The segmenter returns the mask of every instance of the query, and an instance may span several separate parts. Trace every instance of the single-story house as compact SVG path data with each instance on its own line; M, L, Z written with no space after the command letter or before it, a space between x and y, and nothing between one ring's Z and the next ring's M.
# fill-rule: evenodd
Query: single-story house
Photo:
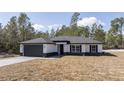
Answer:
M102 49L102 45L103 43L96 40L94 40L90 38L86 38L79 36L60 36L53 38L49 39L43 38L39 38L26 41L20 43L20 53L21 53L25 56L48 56L58 54L56 55L71 54L98 54L103 52Z

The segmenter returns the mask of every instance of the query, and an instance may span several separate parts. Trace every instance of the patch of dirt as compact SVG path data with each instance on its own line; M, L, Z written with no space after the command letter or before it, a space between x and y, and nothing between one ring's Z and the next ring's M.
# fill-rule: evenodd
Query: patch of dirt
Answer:
M115 52L111 54L113 55L95 56L64 56L60 58L51 60L45 59L41 59L33 60L29 62L21 63L7 66L3 67L0 68L0 80L14 80L12 81L19 80L56 80L54 81L63 80L77 80L75 81L84 80L100 80L98 81L105 80L124 80L124 52Z
M4 52L0 52L0 59L12 57L16 57L20 55L6 53Z

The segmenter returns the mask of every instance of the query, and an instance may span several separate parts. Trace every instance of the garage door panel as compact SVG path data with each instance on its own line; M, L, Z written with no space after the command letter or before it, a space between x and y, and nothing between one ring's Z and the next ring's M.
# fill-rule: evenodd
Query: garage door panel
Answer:
M24 56L42 56L43 54L43 45L24 45Z

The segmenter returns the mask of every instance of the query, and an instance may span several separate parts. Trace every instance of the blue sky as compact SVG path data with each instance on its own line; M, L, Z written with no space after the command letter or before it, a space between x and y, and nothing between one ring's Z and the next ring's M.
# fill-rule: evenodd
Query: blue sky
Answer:
M34 27L38 30L42 29L43 30L48 30L48 29L61 27L61 25L69 25L71 17L73 13L71 12L29 12L27 13L26 13L31 20L31 21L34 25ZM80 18L81 18L83 19L78 22L80 26L85 25L89 25L95 22L100 23L98 24L103 24L104 30L106 30L107 31L110 27L110 21L115 18L120 17L124 17L124 13L122 12L81 12L80 14ZM4 26L7 23L12 16L19 16L19 13L17 12L11 13L13 12L1 12L0 15L0 24L1 22Z

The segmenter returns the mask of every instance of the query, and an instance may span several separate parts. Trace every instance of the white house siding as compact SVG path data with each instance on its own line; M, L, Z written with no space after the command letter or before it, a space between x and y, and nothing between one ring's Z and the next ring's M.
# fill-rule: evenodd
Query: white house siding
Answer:
M57 52L58 50L57 49L57 45L51 44L43 44L43 53L48 53ZM86 53L90 52L90 45L97 45L95 44L81 44L81 46L82 50L81 48L82 51L80 52L85 53L86 51ZM64 46L64 51L65 53L70 52L70 44L63 44ZM101 53L102 51L102 44L97 44L98 46L98 52ZM78 45L80 45L79 43ZM75 45L75 44L74 43L74 45ZM76 43L76 45L77 45L77 44Z
M68 44L64 45L64 52L67 53L65 52L70 52L70 46L71 45Z
M70 44L73 45L81 45L81 52L84 53L86 52L86 48L85 44ZM64 45L64 52L70 52L70 45L66 44L68 45Z
M102 44L85 44L85 52L90 52L90 45L98 45L98 52L101 53L102 51Z
M81 47L81 49L82 47L81 52L84 53L86 52L86 48L85 44L82 44Z
M90 45L89 44L85 44L85 52L90 52Z
M20 53L23 53L24 51L24 45L22 44L20 44Z
M43 53L50 53L57 52L57 46L53 44L43 44Z
M99 53L103 52L102 49L102 44L98 44L98 51Z

